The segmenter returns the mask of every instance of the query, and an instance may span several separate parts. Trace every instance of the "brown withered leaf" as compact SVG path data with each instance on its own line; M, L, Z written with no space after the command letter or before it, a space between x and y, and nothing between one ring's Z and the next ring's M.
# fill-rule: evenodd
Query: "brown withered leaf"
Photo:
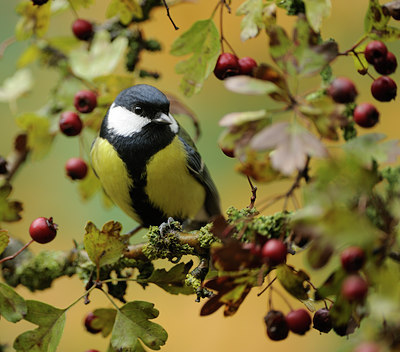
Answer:
M212 314L217 311L220 307L224 306L224 316L231 316L236 313L238 309L254 285L254 278L243 276L236 277L226 276L225 276L212 279L205 283L206 288L218 291L216 294L209 298L201 308L200 315L204 316Z
M319 139L298 124L285 122L279 122L265 128L254 137L251 142L251 147L256 150L260 151L273 150L270 154L271 163L273 168L280 171L283 175L288 176L297 170L304 170L308 156L326 157L328 153L326 148Z
M223 245L212 247L211 251L211 255L213 263L216 268L221 271L238 271L251 268L259 267L261 264L259 258L257 257L248 250L243 248L243 244L239 241L234 239L227 239Z

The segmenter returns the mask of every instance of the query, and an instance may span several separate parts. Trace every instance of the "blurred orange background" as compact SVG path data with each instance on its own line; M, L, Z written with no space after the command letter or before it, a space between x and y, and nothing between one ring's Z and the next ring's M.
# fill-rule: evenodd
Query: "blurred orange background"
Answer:
M147 300L154 303L161 315L154 321L164 326L170 336L162 351L169 352L188 351L192 352L243 351L336 351L348 344L347 338L340 338L333 333L321 335L314 329L304 336L292 334L283 342L274 342L267 339L263 318L267 311L268 293L257 297L258 289L254 289L234 317L224 318L221 310L208 317L199 317L201 304L194 302L194 296L173 296L152 285L145 290L131 283L127 300ZM224 156L217 146L217 139L222 130L217 123L227 112L256 110L270 106L272 101L264 98L238 95L227 91L221 82L211 75L200 93L191 98L184 98L178 90L180 78L174 71L174 66L180 59L169 55L170 44L197 20L209 17L217 1L200 1L181 4L171 8L171 15L180 29L175 32L167 17L165 9L161 7L153 12L152 20L142 25L146 37L159 39L163 45L163 52L143 55L141 66L162 73L161 80L136 81L149 83L180 97L199 117L203 133L197 144L212 174L221 194L223 210L231 205L240 208L247 206L251 195L247 180L234 172L235 161ZM104 209L98 196L86 203L80 200L75 184L64 176L64 164L67 159L79 153L78 140L59 135L50 154L44 160L26 163L15 178L12 198L24 201L23 221L13 224L3 224L12 234L25 242L29 240L28 228L31 221L38 216L53 216L60 229L55 240L44 248L63 250L72 248L72 240L81 241L86 221L91 220L99 226L111 219L121 221L126 231L134 226L133 221L116 208ZM368 2L361 0L334 0L331 16L323 23L322 36L326 39L331 37L338 41L340 50L344 51L356 43L363 33L363 18ZM65 330L58 351L84 351L91 348L106 351L109 339L87 333L83 327L83 319L86 313L100 307L109 307L110 303L101 292L94 291L91 296L91 302L87 307L81 301L68 312ZM259 37L243 43L239 38L241 18L234 14L241 1L232 1L232 13L224 15L224 34L239 56L252 56L259 62L271 62L268 52L267 37L265 33L260 33ZM18 292L25 298L43 301L60 308L66 307L84 292L84 287L76 277L57 279L50 290L32 293L24 288L18 288ZM55 72L45 72L36 66L33 70L36 78L33 92L18 101L18 112L33 111L41 107L47 99L47 93L54 82ZM372 100L369 88L371 81L369 77L358 75L350 57L341 57L332 64L335 76L346 75L355 81L360 94L358 101ZM398 100L390 103L375 103L381 113L381 122L374 131L386 133L389 138L397 138L400 126L398 112ZM18 130L13 120L13 116L7 104L0 104L1 119L0 138L0 155L6 156L10 150L13 138ZM8 48L0 62L0 82L12 75L15 70L16 59L26 47L27 43L16 43ZM0 32L1 41L12 36L17 18L14 10L16 1L2 1ZM22 332L36 327L24 321L14 324L0 319L0 343L12 344L13 339ZM70 12L57 17L52 23L49 33L69 35L74 15ZM87 10L79 10L80 17L99 22L103 20L107 2L99 1ZM259 185L258 197L263 198L287 189L289 182L277 182L269 185ZM308 268L301 257L295 260L289 257L289 262L305 267L317 284L322 276ZM279 10L278 22L290 30L293 20ZM314 79L301 80L299 90L306 91L318 82ZM288 313L288 308L279 297L274 295L274 306ZM389 50L399 54L399 43L388 43ZM266 214L281 210L282 203L267 209ZM30 249L36 253L45 247L35 243ZM303 303L290 299L292 307L301 308ZM399 83L399 73L392 77ZM143 233L137 235L139 240Z

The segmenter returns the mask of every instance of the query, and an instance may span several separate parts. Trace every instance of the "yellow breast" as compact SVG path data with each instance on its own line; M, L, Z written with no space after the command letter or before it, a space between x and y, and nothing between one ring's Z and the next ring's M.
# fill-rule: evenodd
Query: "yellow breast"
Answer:
M132 181L129 177L125 164L119 157L117 152L111 144L105 139L98 137L95 141L92 148L91 153L92 166L100 180L105 191L115 204L120 208L128 215L140 223L140 220L137 215L133 210L131 206L131 202L129 190L132 185Z
M151 202L170 216L184 218L194 218L203 206L205 199L205 191L203 187L189 172L187 168L186 155L183 144L176 135L172 143L154 155L147 165L147 181L146 192Z

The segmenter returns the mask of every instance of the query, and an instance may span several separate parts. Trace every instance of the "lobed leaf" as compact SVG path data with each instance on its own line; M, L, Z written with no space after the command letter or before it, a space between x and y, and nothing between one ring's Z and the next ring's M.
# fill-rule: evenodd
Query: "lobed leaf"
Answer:
M279 170L282 174L287 176L292 174L296 170L301 170L305 167L308 156L326 157L328 154L324 145L312 134L298 124L291 125L287 122L278 122L264 129L253 137L250 144L253 149L260 151L269 150L273 150L270 155L272 165L274 169Z
M17 221L21 219L20 212L23 210L22 203L18 201L13 201L8 199L8 197L12 191L12 187L8 182L0 186L0 221L11 222Z
M265 25L263 15L265 9L272 5L268 5L262 0L247 0L240 5L235 14L239 16L243 15L244 17L241 22L241 30L240 37L242 41L244 41L257 36L261 30L265 29ZM272 6L275 7L274 3Z
M291 266L284 264L282 264L277 266L276 270L276 274L279 281L286 291L290 293L292 296L301 300L306 300L310 297L308 295L309 287L307 281L309 280L309 276L305 272L301 270L297 271Z
M106 222L100 231L90 220L85 227L84 244L85 250L86 250L91 261L98 267L116 262L121 256L126 246L126 238L120 235L122 227L120 223L112 221Z
M105 308L101 308L93 311L93 313L95 317L92 321L91 323L91 327L96 330L101 330L101 333L103 337L105 337L109 335L112 331L116 316L117 312L115 309Z
M4 317L8 321L15 323L19 321L24 318L27 313L27 306L25 300L18 294L9 286L3 283L0 283L0 315Z
M61 338L65 323L65 310L62 310L42 302L31 300L26 301L27 307L27 313L24 319L39 326L37 329L24 332L15 339L13 347L18 352L55 352Z
M224 84L227 89L236 93L251 95L266 95L274 93L283 94L282 90L275 83L268 81L262 80L247 76L235 76L224 79Z
M79 77L90 80L92 80L97 77L108 75L112 73L121 59L127 47L128 43L127 38L120 36L111 42L110 33L104 30L96 32L89 51L82 47L82 48L75 50L70 53L70 63L73 73Z
M193 288L186 285L185 280L188 273L193 264L193 261L190 261L186 263L180 263L172 267L168 272L164 269L158 269L154 270L149 278L138 280L140 284L141 283L153 283L155 284L167 292L173 294L182 294L189 295L194 293Z
M159 350L161 346L165 344L168 336L167 332L158 324L148 321L155 318L159 315L158 310L154 308L154 304L143 301L134 301L127 303L119 310L117 312L111 338L111 344L112 348L118 351L131 352L136 352L144 349L140 345L139 339L148 347L154 350Z
M390 14L385 14L378 0L369 0L369 4L368 9L364 18L364 29L366 33L371 32L375 30L385 30L386 26L390 19Z
M201 88L204 81L213 70L217 59L221 49L218 31L212 19L196 21L189 30L185 32L173 42L170 53L175 56L180 56L192 54L190 58L184 61L179 62L176 66L176 72L183 75L180 87L185 95L190 96L198 92Z

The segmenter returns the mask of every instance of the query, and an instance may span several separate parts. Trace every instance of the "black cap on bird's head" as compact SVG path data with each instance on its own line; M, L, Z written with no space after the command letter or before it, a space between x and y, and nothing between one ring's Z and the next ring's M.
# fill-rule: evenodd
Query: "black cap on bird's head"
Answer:
M161 134L167 125L172 133L176 134L179 130L179 126L169 112L170 104L169 100L161 91L154 87L146 84L139 84L123 90L116 98L109 110L103 122L100 133L101 137L110 132L115 135L124 136L131 136L135 133L139 133L144 129L149 130L150 127L153 132L159 131Z
M169 109L170 103L167 97L161 91L154 87L149 85L144 84L140 84L128 88L122 91L116 98L114 102L116 106L121 106L133 112L136 106L139 106L147 110L151 110L148 112L162 112L169 115Z

